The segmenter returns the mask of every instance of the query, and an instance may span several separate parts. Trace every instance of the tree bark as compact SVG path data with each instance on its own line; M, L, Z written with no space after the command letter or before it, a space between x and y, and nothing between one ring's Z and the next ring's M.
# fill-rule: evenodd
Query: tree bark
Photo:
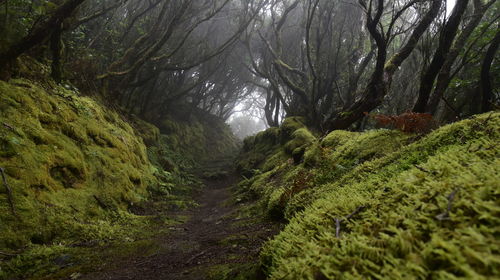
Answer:
M426 111L426 106L429 100L430 94L434 84L434 82L448 55L456 34L463 15L467 7L468 0L457 0L456 4L447 22L444 26L441 34L438 47L429 66L421 77L420 86L418 97L413 109L414 112L422 113Z
M62 22L71 15L76 8L86 0L67 0L65 3L58 7L51 17L43 24L38 27L29 34L13 45L6 51L0 54L0 68L4 68L22 54L45 41L58 26L61 26Z
M482 94L482 109L481 107L482 112L486 112L492 110L493 106L493 93L491 80L490 73L491 65L494 59L495 59L495 55L499 47L500 43L500 31L497 30L497 32L493 40L487 50L481 66L481 75L480 86Z
M56 26L51 35L50 48L52 53L51 74L52 78L59 84L62 80L63 71L62 66L62 53L63 45L61 40L62 30L62 26Z
M355 102L346 110L338 114L333 118L327 121L325 126L327 130L342 129L346 129L355 122L364 117L364 112L369 112L379 106L382 102L392 82L392 78L395 72L399 67L409 56L424 33L438 14L443 0L433 0L430 8L415 28L406 44L386 63L387 51L387 42L381 32L377 29L383 8L383 1L379 1L377 14L373 20L368 13L367 27L377 46L377 50L376 65L369 82L364 91L361 99Z
M474 11L471 19L463 29L455 41L437 77L436 85L434 91L431 95L427 105L426 110L432 114L435 114L438 106L445 92L449 85L452 78L451 71L453 65L471 34L481 21L486 11L496 0L492 0L485 4L481 3L481 0L474 0Z

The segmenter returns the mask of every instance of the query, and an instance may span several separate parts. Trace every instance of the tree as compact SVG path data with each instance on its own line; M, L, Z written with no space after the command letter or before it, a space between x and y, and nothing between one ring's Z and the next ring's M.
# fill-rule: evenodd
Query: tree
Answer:
M17 42L13 44L5 51L0 53L0 68L4 68L22 54L34 47L40 44L50 36L54 31L59 33L64 20L71 16L78 6L87 0L68 0L59 6L46 21L40 24L36 25L32 31ZM57 50L57 47L53 48Z
M495 55L499 47L500 43L500 32L497 28L496 34L489 46L485 54L481 67L480 85L482 96L482 103L481 110L484 112L490 111L493 107L492 104L494 103L493 96L494 98L492 87L490 73L491 65L494 59L495 59Z
M497 0L492 0L483 4L480 0L473 0L474 7L473 14L469 16L469 19L454 42L453 45L449 51L436 79L436 84L434 90L431 95L425 110L435 115L438 105L442 98L451 81L452 75L452 68L461 51L468 41L473 32L480 23L486 11Z
M461 19L467 7L468 0L457 0L452 12L448 20L442 29L439 40L439 44L429 65L422 76L420 84L420 89L418 97L412 111L422 113L426 111L427 104L436 78L441 68L445 63L451 47L458 30Z

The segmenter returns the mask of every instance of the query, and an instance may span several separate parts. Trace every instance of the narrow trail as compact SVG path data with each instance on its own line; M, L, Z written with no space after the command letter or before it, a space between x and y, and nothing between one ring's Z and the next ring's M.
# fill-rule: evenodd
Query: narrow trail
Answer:
M208 180L204 189L196 197L199 207L187 210L172 212L167 215L188 216L188 222L171 227L165 235L157 237L157 251L149 256L132 256L103 265L99 270L83 276L81 279L193 279L217 279L221 277L210 276L209 272L224 269L231 269L235 270L226 275L227 279L233 279L238 276L238 265L257 263L259 250L265 240L277 232L277 225L254 218L237 218L236 214L239 207L230 202L231 193L230 189L237 181L237 176L233 174L221 179ZM263 279L258 273L251 277L257 279Z

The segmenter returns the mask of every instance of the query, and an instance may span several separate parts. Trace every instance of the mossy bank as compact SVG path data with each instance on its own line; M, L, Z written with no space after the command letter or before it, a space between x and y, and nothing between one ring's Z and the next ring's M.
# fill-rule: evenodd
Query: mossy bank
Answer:
M491 112L442 127L425 136L406 134L391 130L376 130L360 132L335 131L323 137L315 136L305 128L300 119L286 119L281 128L273 128L246 140L240 166L242 171L253 176L239 184L240 198L260 197L259 207L272 217L286 220L288 224L282 232L266 244L261 255L262 266L270 279L492 279L500 277L500 160L500 112Z

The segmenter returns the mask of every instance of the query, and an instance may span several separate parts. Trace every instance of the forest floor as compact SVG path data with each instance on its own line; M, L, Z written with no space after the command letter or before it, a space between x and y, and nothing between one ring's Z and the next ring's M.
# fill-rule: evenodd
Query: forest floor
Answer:
M90 273L84 275L78 279L204 279L263 279L258 266L258 255L263 242L273 235L278 232L278 224L267 221L262 217L247 215L241 216L242 204L237 204L231 199L232 195L231 189L237 182L238 178L235 174L216 179L206 180L204 188L195 197L199 207L165 213L168 217L178 217L186 222L170 226L164 234L154 237L153 242L143 249L139 248L135 253L113 258L97 265L97 269Z

